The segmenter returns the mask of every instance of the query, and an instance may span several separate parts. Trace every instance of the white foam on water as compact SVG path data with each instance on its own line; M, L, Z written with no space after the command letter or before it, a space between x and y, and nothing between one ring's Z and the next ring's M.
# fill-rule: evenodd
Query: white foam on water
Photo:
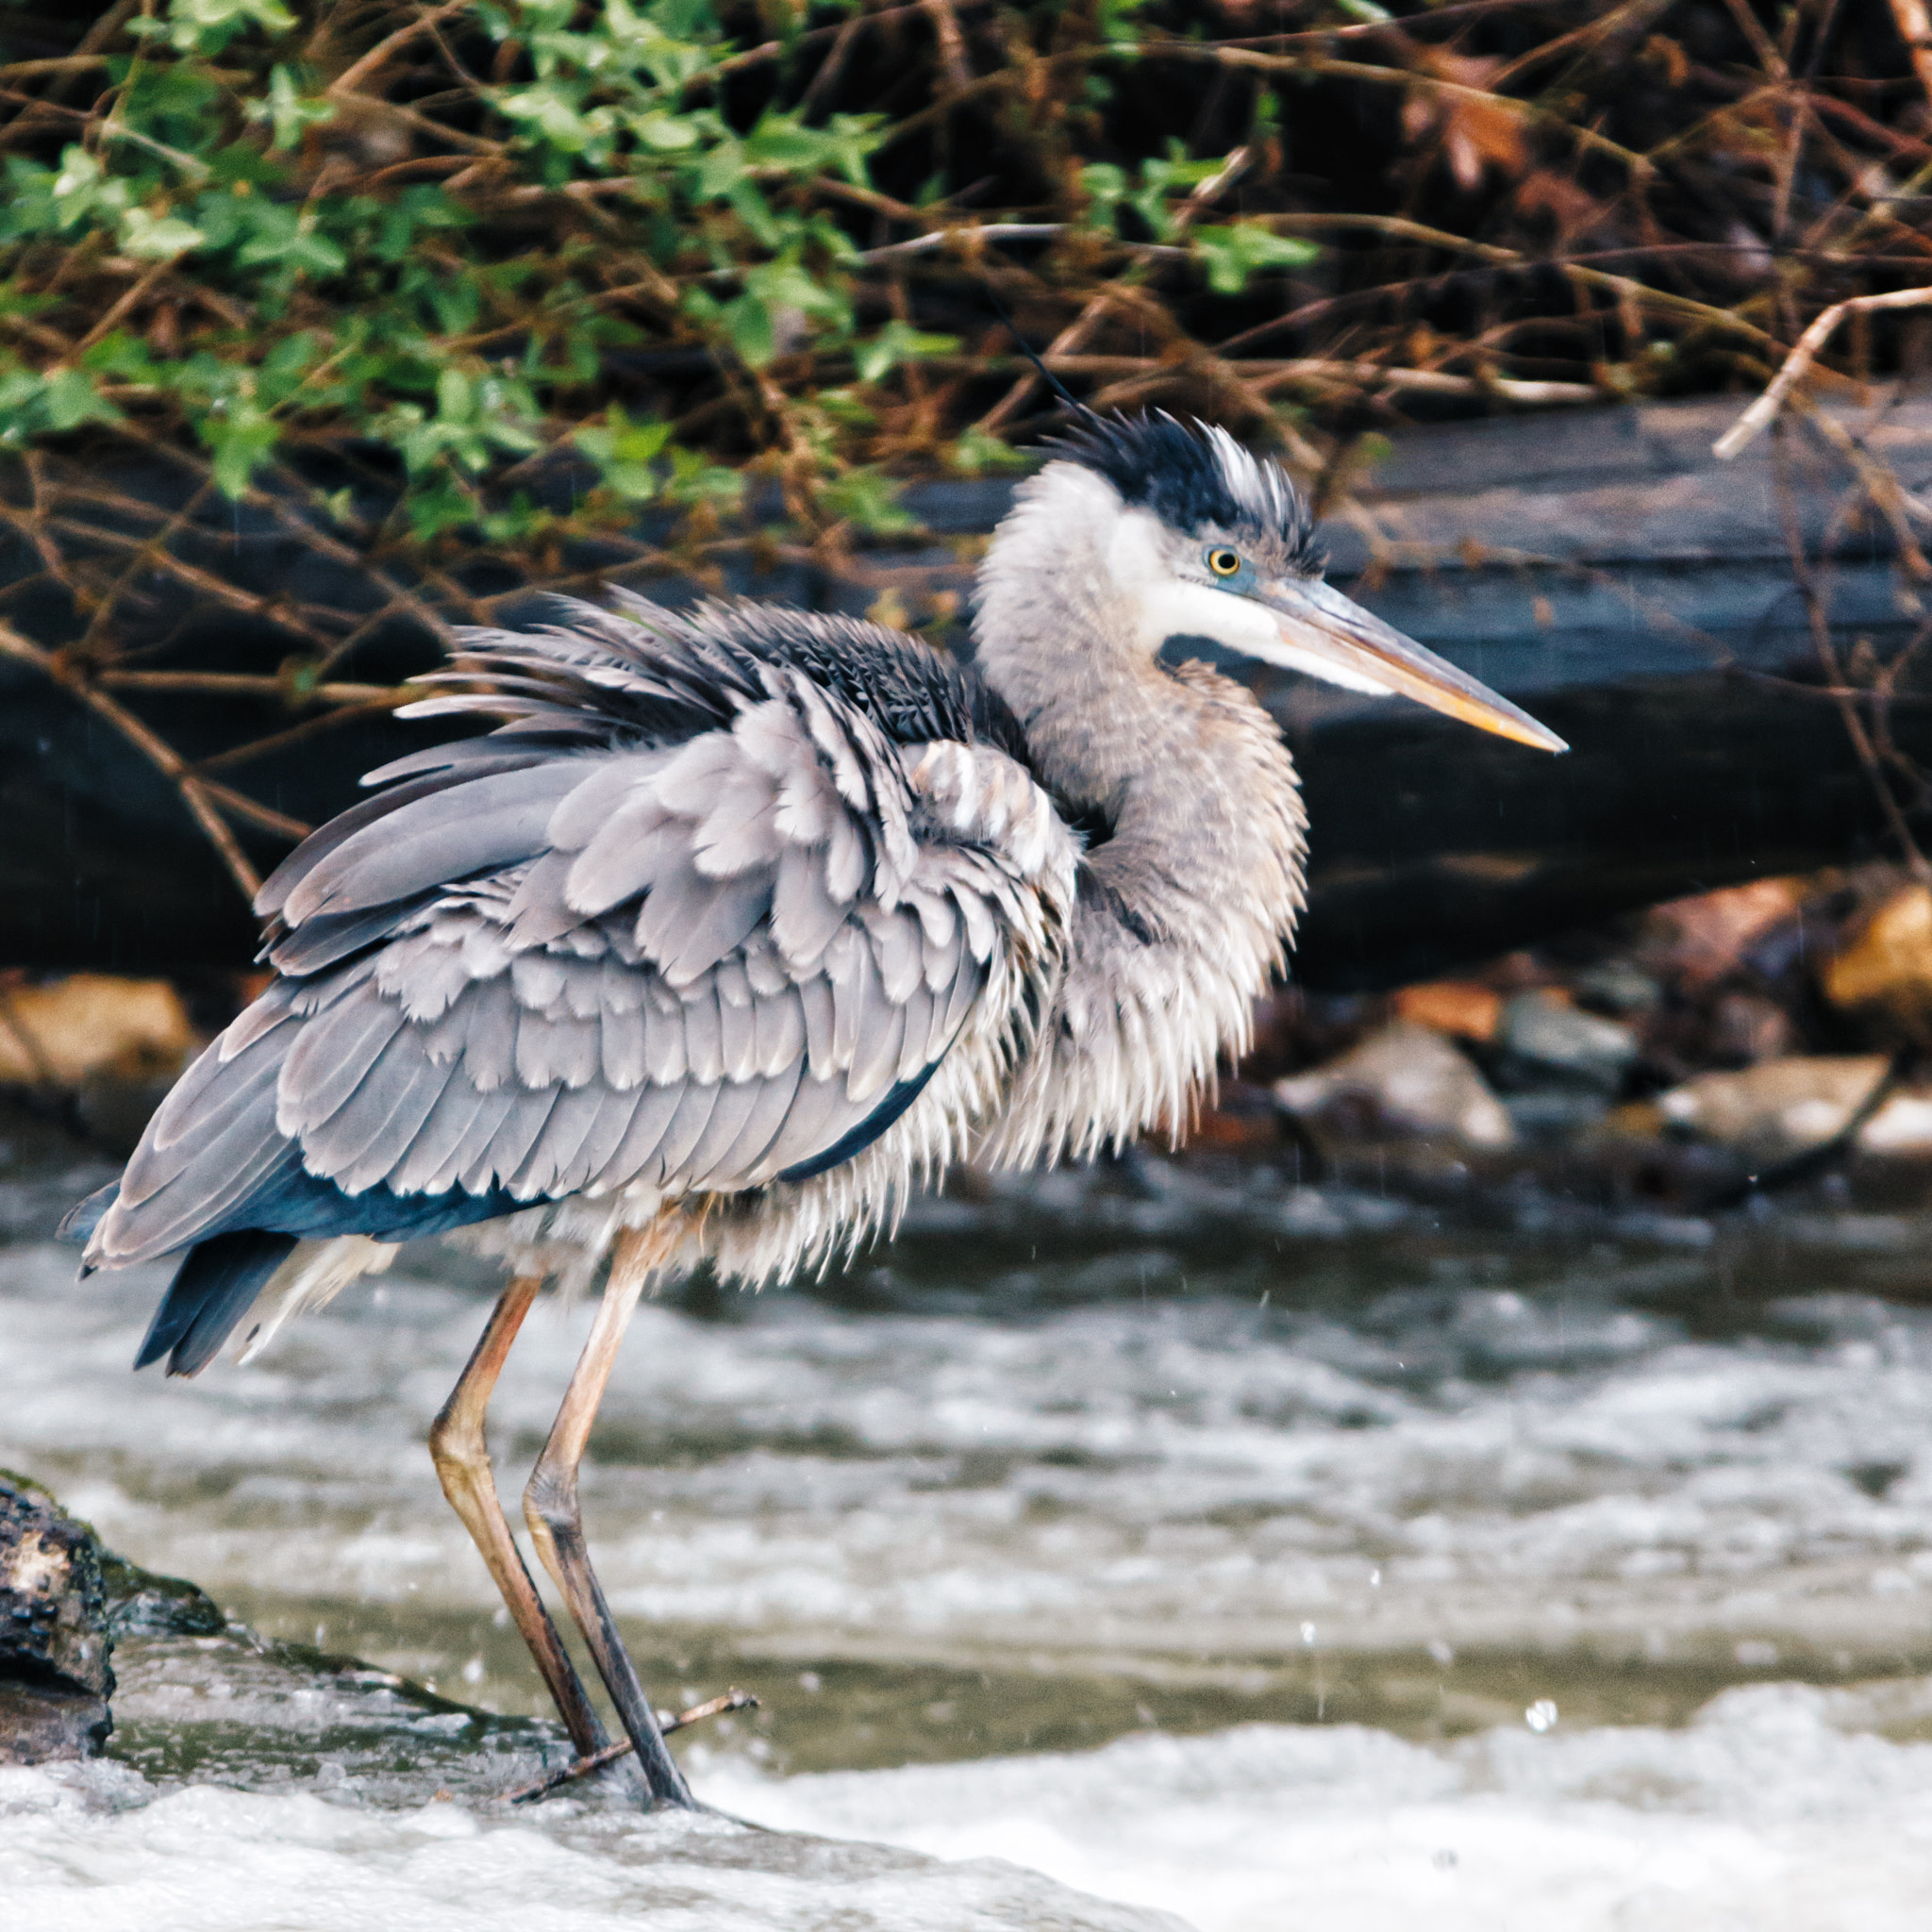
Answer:
M1600 1728L1569 1735L1500 1730L1443 1749L1412 1745L1370 1728L1256 1725L1201 1738L1131 1737L1090 1754L771 1780L719 1768L706 1787L713 1800L786 1829L862 1835L951 1858L995 1857L1022 1862L1082 1890L1180 1914L1200 1932L1920 1932L1932 1896L1932 1747L1841 1734L1827 1722L1830 1695L1802 1686L1760 1686L1725 1692L1686 1729Z
M1837 1730L1829 1693L1788 1685L1727 1691L1685 1729L1499 1730L1446 1747L1420 1747L1368 1728L1251 1725L1194 1739L1132 1736L1094 1752L777 1780L721 1758L701 1780L708 1800L773 1828L751 1833L722 1821L649 1820L555 1802L539 1813L445 1803L391 1811L313 1796L195 1787L158 1793L124 1766L0 1772L0 1890L9 1925L109 1932L585 1932L639 1920L668 1932L1918 1932L1932 1890L1932 1748Z
M157 1794L125 1767L0 1770L0 1894L7 1924L23 1932L580 1932L648 1923L653 1932L1187 1932L1172 1916L1079 1896L1049 1878L989 1857L941 1863L901 1850L758 1831L722 1819L641 1819L579 1812L567 1803L538 1823L481 1813L453 1801L386 1812L300 1795L264 1794L201 1786Z

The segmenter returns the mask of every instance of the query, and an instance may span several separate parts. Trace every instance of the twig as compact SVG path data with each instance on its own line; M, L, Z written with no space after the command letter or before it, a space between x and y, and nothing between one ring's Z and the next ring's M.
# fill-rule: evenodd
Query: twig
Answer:
M611 1744L534 1782L505 1794L504 1803L526 1804L621 1759L635 1748L629 1739ZM667 1735L708 1718L740 1709L758 1707L758 1698L735 1688L680 1713L656 1712L660 1733Z
M987 242L1048 240L1067 231L1069 224L1058 223L993 223L958 226L939 230L862 252L856 258L859 263L871 264L920 255L956 243L968 245Z
M932 23L946 78L952 89L956 90L969 83L973 76L963 36L950 0L924 0L924 8Z
M1807 554L1795 500L1786 464L1774 466L1779 511L1792 570L1812 633L1814 649L1828 684L1842 689L1848 683L1832 636L1826 605ZM1932 866L1922 852L1886 775L1870 732L1854 701L1840 697L1836 704L1856 756L1908 870L1919 882L1932 887Z
M39 77L77 74L106 68L110 58L103 53L32 59L0 65L0 81L9 82Z
M1239 361L1215 356L1209 358L1259 393L1301 380L1470 397L1491 395L1522 404L1568 405L1603 401L1603 392L1591 384L1457 375L1448 372L1383 365L1370 360L1345 360L1313 358ZM1041 358L1056 373L1118 379L1142 377L1156 379L1184 375L1203 365L1201 360L1068 353L1056 341ZM939 355L925 359L932 368L984 371L1000 365L986 358Z
M276 697L291 701L375 707L408 703L409 694L391 686L347 682L320 683L304 691L285 678L258 674L137 671L105 671L97 681L105 687L216 696L244 695Z
M1735 458L1771 422L1790 392L1809 370L1827 341L1846 315L1932 306L1932 287L1848 298L1822 311L1805 331L1770 385L1729 430L1713 444L1713 453L1724 461Z
M1928 103L1932 103L1932 10L1924 0L1890 0L1891 13L1901 39L1905 43L1915 73L1927 96Z
M232 815L245 820L271 833L295 841L307 838L313 827L307 822L277 811L220 782L196 774L194 779L211 801Z
M799 101L797 112L801 121L808 121L823 98L836 86L859 34L874 16L857 11L838 28L833 45Z
M1042 367L1051 358L1064 358L1089 340L1117 295L1116 285L1108 285L1092 297L1074 322L1058 335L1041 358ZM1015 414L1031 394L1040 377L1031 366L1014 383L997 404L981 418L975 427L981 434L991 434Z
M444 19L470 9L472 0L444 0L444 4L423 14L379 42L341 73L325 91L325 97L337 98L356 92L361 81L380 69L392 55L415 38L431 31Z
M202 777L216 771L253 762L344 724L392 710L409 699L411 693L406 690L383 688L382 701L367 705L342 705L325 709L282 731L194 760L192 769Z
M0 622L0 653L30 664L96 712L140 750L172 783L190 812L215 848L246 900L252 902L262 882L208 795L208 788L191 772L184 758L140 720L50 652L44 651L5 624Z

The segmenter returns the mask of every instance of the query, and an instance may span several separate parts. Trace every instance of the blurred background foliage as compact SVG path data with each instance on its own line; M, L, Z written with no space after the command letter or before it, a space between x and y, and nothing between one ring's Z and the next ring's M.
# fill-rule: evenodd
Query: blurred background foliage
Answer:
M1283 453L1333 509L1387 426L1409 417L1759 386L1823 307L1926 279L1932 65L1923 0L1460 0L1390 12L1371 0L1096 0L1084 5L680 0L120 0L108 8L0 1L0 648L64 684L162 768L243 884L255 872L232 830L294 837L301 824L229 785L217 768L391 704L393 678L533 590L669 576L716 584L790 564L862 581L864 549L917 537L904 479L995 473L1058 416L1003 317L1096 407L1192 412ZM1932 311L1857 319L1833 352L1852 376L1923 364ZM249 700L212 752L153 722L166 696Z

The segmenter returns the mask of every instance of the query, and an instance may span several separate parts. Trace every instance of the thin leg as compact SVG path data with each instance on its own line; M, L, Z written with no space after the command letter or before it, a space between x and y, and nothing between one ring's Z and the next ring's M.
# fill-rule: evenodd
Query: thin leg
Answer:
M503 1292L469 1362L430 1430L429 1447L444 1494L473 1538L549 1690L580 1759L606 1748L607 1736L531 1579L501 1508L484 1434L487 1405L510 1347L541 1284L541 1275L514 1277Z
M671 1229L660 1224L621 1237L602 1303L555 1424L525 1493L525 1516L538 1552L573 1611L636 1752L653 1805L696 1808L689 1789L667 1746L590 1563L580 1518L577 1471L625 1328L651 1268L665 1255Z

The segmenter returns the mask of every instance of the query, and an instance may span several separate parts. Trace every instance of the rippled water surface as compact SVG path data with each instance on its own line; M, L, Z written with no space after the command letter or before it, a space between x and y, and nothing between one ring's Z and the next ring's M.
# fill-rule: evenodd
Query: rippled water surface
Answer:
M264 1361L183 1384L126 1372L158 1274L73 1282L71 1257L33 1239L68 1177L22 1171L0 1202L18 1237L0 1256L0 1461L30 1469L136 1561L195 1578L252 1633L128 1644L111 1764L0 1774L0 1891L91 1925L593 1925L652 1908L671 1926L1007 1926L1380 1927L1917 1926L1932 1878L1932 1218L1798 1209L1725 1224L1565 1214L1529 1198L1476 1218L1273 1176L1151 1167L922 1208L897 1246L822 1289L749 1298L691 1289L640 1310L593 1441L584 1498L593 1554L659 1704L745 1687L762 1703L680 1747L704 1798L774 1831L638 1821L616 1790L506 1808L499 1796L565 1757L479 1562L438 1493L423 1438L482 1323L492 1289L474 1265L429 1247L285 1335ZM507 1494L536 1454L589 1321L587 1308L535 1312L492 1411Z

